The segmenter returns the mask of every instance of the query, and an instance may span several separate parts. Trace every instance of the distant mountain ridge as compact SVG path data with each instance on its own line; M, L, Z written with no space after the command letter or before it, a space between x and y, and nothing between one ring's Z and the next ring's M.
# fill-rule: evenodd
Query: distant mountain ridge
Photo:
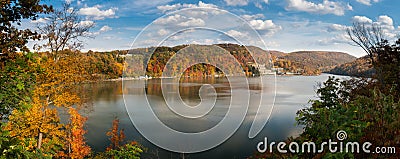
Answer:
M327 72L328 73L340 75L352 76L361 77L372 77L375 72L375 71L372 66L370 60L368 56L365 56L361 57L356 59L356 60L343 64L339 65Z
M334 68L335 66L343 64L349 62L353 61L357 58L353 56L346 53L341 52L321 51L297 51L299 52L295 52L289 53L282 57L283 58L297 63L305 66L318 69L323 72L328 71Z
M248 63L254 62L250 56L249 51L253 53L255 60L261 64L266 64L269 62L266 57L272 56L272 61L274 65L274 69L278 71L283 74L288 74L293 73L305 75L317 75L323 72L328 72L334 68L340 65L354 61L357 58L344 52L320 51L298 51L289 53L285 53L280 51L272 50L265 50L255 46L246 46L235 44L214 44L214 46L218 46L226 50L238 59L243 67ZM151 67L154 72L160 72L165 64L165 60L169 59L169 57L176 53L181 49L191 45L179 45L172 47L166 47L164 46L156 48L155 47L134 49L129 51L129 54L139 54L144 56L148 56L152 52L154 51L156 57L152 55L155 59L158 56L163 59L163 61L155 62L160 64L159 68ZM213 46L211 45L202 45L205 46ZM155 75L150 73L149 75ZM251 70L251 66L249 69Z
M296 72L300 73L304 75L314 75L319 74L323 72L328 72L332 69L340 65L351 62L357 59L357 58L353 56L343 52L325 51L298 51L289 53L285 53L280 51L272 50L264 51L270 53L274 61L274 66L279 68L283 68L283 72ZM263 49L254 46L249 46L249 50L261 50Z

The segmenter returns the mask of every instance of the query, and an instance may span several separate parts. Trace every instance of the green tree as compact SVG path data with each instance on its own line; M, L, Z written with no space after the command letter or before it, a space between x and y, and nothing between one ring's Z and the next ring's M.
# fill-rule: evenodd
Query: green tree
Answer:
M376 84L379 85L381 90L386 90L395 89L398 91L391 93L395 93L397 92L397 96L399 96L400 88L399 84L400 82L400 38L392 44L388 41L385 35L381 26L374 24L358 23L354 23L352 28L347 29L347 33L352 41L358 46L362 48L367 54L370 60L372 65L376 71L375 79L377 80Z
M10 57L3 60L5 61L0 62L0 120L2 121L8 118L11 112L15 109L23 109L27 104L30 100L31 91L33 86L35 82L35 73L38 69L35 64L35 55L31 53L25 54L20 53L8 56Z
M328 139L333 137L337 130L345 130L350 138L346 141L370 142L374 145L372 149L379 145L399 147L400 137L396 134L400 134L400 106L400 100L399 96L400 92L399 86L400 70L400 39L391 45L387 40L382 39L379 26L373 26L367 27L363 25L358 25L351 33L360 40L358 44L363 46L370 58L372 65L377 71L375 76L371 79L355 79L343 81L330 77L324 84L324 86L318 89L319 99L311 101L312 106L298 111L297 116L298 124L305 126L304 131L299 137L293 140L306 141L313 141L320 143ZM361 153L357 154L347 154L353 158L398 158L392 154L368 154ZM320 155L326 157L336 157L343 158L342 154L334 154L327 153ZM315 157L315 154L301 154L302 157Z
M24 19L28 19L35 20L38 16L39 13L48 13L52 11L52 7L44 4L40 4L40 0L2 0L0 4L1 8L0 13L0 50L3 57L9 55L7 54L13 53L19 50L27 52L29 51L25 44L28 42L28 39L37 39L40 37L37 33L30 30L31 29L26 29L22 30L17 28L17 26L21 26L21 21Z
M39 13L48 13L52 12L52 7L40 3L40 0L4 0L0 2L1 9L0 12L0 91L0 118L1 122L0 141L0 150L2 153L0 158L22 158L26 157L33 158L42 158L40 152L35 154L25 151L25 147L19 145L20 141L16 138L11 137L9 131L5 130L5 123L8 119L11 112L14 111L19 111L29 106L30 96L35 79L35 74L37 67L33 64L36 62L33 54L27 53L29 50L26 46L29 39L39 39L40 37L37 33L28 29L18 29L23 19L36 20ZM25 53L17 53L17 51L21 51Z

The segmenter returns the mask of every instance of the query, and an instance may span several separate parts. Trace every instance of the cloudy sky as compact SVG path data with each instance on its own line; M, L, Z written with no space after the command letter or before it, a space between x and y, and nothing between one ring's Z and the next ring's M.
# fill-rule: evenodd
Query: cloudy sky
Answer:
M354 22L374 23L382 26L388 38L396 38L400 30L400 13L398 9L400 1L390 0L261 0L222 0L218 1L204 0L200 1L188 0L183 1L169 0L66 0L79 9L79 13L87 23L96 23L92 31L97 37L86 40L85 50L96 50L100 51L122 49L129 49L136 37L140 37L135 42L134 47L153 45L171 45L195 43L204 44L231 42L259 46L265 49L277 50L287 52L307 50L343 51L358 57L364 55L363 51L357 47L350 45L344 30ZM50 3L56 8L62 6L63 0L52 1L44 0L43 3ZM41 23L43 19L36 21L30 21L31 26Z

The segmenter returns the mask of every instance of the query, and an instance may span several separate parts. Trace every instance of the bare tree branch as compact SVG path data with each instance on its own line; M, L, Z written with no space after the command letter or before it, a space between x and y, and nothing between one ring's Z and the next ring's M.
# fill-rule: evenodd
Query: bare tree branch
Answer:
M346 31L351 40L358 46L360 47L366 52L370 59L373 65L375 62L375 58L374 60L375 55L377 52L377 46L383 42L384 40L384 35L382 30L380 26L374 24L370 24L354 22L352 27L347 29Z
M63 8L59 10L55 10L47 19L47 23L43 25L38 26L39 33L43 36L44 41L47 41L41 46L39 46L39 49L43 48L45 49L49 49L53 55L55 60L59 58L58 52L66 49L75 50L80 50L83 46L83 38L89 38L94 37L89 33L90 29L94 27L94 22L90 21L86 21L82 20L78 14L77 9L73 7L68 3L64 3Z

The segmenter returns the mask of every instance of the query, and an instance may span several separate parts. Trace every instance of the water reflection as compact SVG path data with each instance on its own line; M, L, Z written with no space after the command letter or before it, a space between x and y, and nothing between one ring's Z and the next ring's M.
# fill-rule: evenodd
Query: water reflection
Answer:
M325 81L329 75L322 75L320 76L279 76L277 80L277 94L275 106L269 121L262 131L253 140L247 137L250 127L257 109L257 102L259 97L260 91L270 90L269 80L265 80L263 86L258 83L259 78L250 78L250 82L249 87L251 100L256 102L251 103L246 117L240 128L232 137L222 144L215 148L204 152L193 154L186 154L184 158L244 158L253 154L256 150L256 144L267 136L269 141L284 141L287 137L297 135L302 131L301 127L295 126L295 121L294 119L296 111L306 106L309 99L315 98L314 86L319 82ZM206 83L211 85L215 88L217 96L216 105L207 115L199 119L191 119L180 117L173 113L165 104L161 89L161 79L141 80L124 81L124 91L129 93L134 96L135 103L139 106L144 106L147 102L144 94L146 93L153 110L162 122L172 128L180 131L189 132L197 132L206 130L216 125L225 115L228 109L232 90L240 92L246 87L231 88L226 78L190 78L179 81L175 79L168 79L163 82L171 92L175 92L179 89L179 94L186 104L195 106L200 102L198 91L202 84ZM93 101L93 111L87 112L88 120L86 125L88 130L87 138L90 146L96 151L103 151L109 144L108 138L105 134L111 127L112 120L117 116L120 120L121 128L124 128L128 140L135 140L146 146L150 150L142 157L147 158L179 158L181 154L172 153L158 148L143 138L133 126L126 112L122 96L122 82L103 82L89 85L90 90ZM162 136L163 132L153 131ZM143 121L148 120L143 115ZM189 141L188 145L195 144Z

